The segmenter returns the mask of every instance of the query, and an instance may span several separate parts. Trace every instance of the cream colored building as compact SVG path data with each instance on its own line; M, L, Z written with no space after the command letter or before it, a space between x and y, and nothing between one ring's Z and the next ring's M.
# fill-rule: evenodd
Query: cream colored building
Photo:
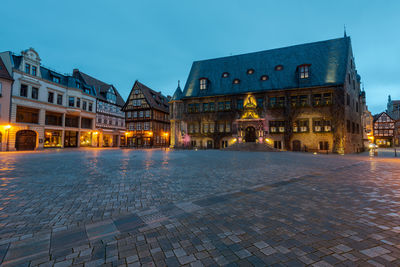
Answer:
M47 148L55 148L89 146L96 146L96 132L95 128L96 108L96 101L95 92L93 88L80 82L71 76L62 74L41 66L41 60L38 53L31 48L16 55L9 52L2 53L2 58L6 58L12 70L14 82L12 88L12 95L10 121L12 126L9 132L9 150L33 150Z

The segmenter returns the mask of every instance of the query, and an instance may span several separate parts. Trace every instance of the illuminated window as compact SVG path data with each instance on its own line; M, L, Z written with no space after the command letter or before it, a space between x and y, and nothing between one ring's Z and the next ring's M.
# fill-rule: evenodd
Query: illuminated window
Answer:
M223 78L225 78L229 77L229 73L228 72L224 72L222 75Z
M309 65L302 65L298 67L299 74L299 78L302 79L310 78L309 77Z
M233 82L233 84L239 84L240 82L240 80L238 79L234 79Z
M262 75L260 79L263 81L267 81L269 79L268 75Z
M248 69L247 72L248 75L254 74L254 69Z
M207 89L207 79L205 78L201 78L200 81L200 90L204 90Z
M276 71L280 71L283 70L283 65L277 65L275 68Z

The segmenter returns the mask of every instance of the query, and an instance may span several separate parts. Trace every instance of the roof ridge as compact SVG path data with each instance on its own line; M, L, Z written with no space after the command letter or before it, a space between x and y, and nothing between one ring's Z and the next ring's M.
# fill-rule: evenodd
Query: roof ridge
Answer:
M201 60L197 60L192 63L200 62L209 61L218 60L226 58L232 58L242 56L250 55L259 53L263 53L271 51L282 50L300 46L304 46L317 44L335 41L343 39L350 39L350 36L346 36L348 37L342 37L331 39L313 42L300 44L285 46L286 47L281 47L263 50L252 52L244 53L235 55L227 56L212 58Z

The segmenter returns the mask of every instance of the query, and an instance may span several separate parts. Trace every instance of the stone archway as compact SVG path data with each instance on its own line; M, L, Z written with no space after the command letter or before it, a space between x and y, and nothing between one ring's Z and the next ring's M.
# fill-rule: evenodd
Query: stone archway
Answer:
M256 132L255 127L251 126L248 126L245 130L245 142L255 142L256 140Z
M36 132L35 132L31 130L21 130L16 133L16 142L15 144L16 150L22 151L20 150L34 150L36 147L36 139L37 135Z

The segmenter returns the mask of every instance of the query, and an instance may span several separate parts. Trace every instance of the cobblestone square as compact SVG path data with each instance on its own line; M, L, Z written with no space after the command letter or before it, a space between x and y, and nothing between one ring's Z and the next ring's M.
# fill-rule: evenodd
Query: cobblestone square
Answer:
M273 153L222 151L182 151L107 149L60 150L35 153L0 153L0 266L216 266L220 265L239 266L400 266L400 160L393 158L370 158L366 155L319 155L284 152Z

